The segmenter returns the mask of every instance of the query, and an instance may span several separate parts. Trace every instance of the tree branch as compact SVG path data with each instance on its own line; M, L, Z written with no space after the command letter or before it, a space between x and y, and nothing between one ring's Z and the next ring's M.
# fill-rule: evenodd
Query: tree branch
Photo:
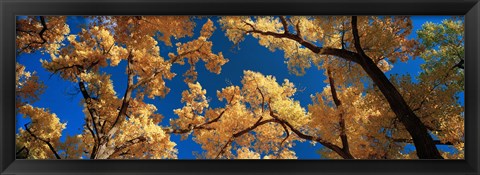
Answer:
M357 51L362 57L366 56L366 55L364 51L361 46L360 42L360 38L358 33L357 20L357 16L352 16L351 23L352 27L352 31L354 40L354 45Z
M340 132L340 136L342 144L343 150L347 152L349 152L349 147L348 140L346 132L345 121L343 113L343 111L340 111L339 118ZM342 110L341 107L342 104L337 94L333 77L331 72L330 69L327 68L327 72L330 85L330 89L331 91L332 97L337 108L337 110Z
M132 89L133 83L133 79L134 73L133 75L133 70L131 70L132 59L133 55L130 53L127 59L128 63L127 64L127 72L128 76L127 81L127 86L122 103L120 110L114 122L111 127L109 134L109 135L113 135L114 131L115 132L117 131L112 129L117 128L116 125L118 123L121 121L123 121L123 119L126 115L127 110L131 97L131 95L133 88Z
M159 71L155 71L150 77L146 78L143 79L139 81L133 85L132 84L132 89L135 89L154 79L156 76L161 74L161 73L160 69ZM185 52L178 55L168 61L171 65L172 64L178 61L179 59L184 57L189 54L200 51L200 50L203 46L203 44L196 49Z
M121 145L118 146L114 148L114 152L107 158L111 159L112 157L110 156L114 155L124 149L133 145L143 142L147 141L147 138L144 136L139 136L139 137L126 141Z
M50 142L50 139L44 139L39 137L32 132L28 126L29 123L25 124L24 126L26 130L30 135L36 139L37 139L47 144L49 148L53 153L57 159L61 159L61 158L58 154L56 150L55 150L53 146Z
M250 26L251 30L244 31L247 33L256 33L264 35L271 36L277 38L287 38L296 41L303 46L315 53L325 55L331 55L341 57L350 61L356 62L360 61L357 59L358 55L357 53L346 50L339 49L335 48L325 47L319 47L315 45L314 44L304 40L298 36L288 33L279 33L268 31L262 31L258 30L251 24L245 21L243 21L245 24Z
M439 140L433 140L434 144L439 145L454 145L454 143L450 142L443 142ZM390 138L395 142L400 142L409 143L413 143L413 140L411 139L398 139Z
M274 119L268 119L263 121L257 122L253 125L241 131L234 133L227 143L225 144L217 155L215 159L218 159L220 155L224 153L225 150L228 145L233 142L234 139L239 137L251 131L264 124L274 122L281 124L280 123L278 120Z
M97 141L99 140L100 136L99 137L99 132L97 126L96 119L97 121L98 116L96 116L96 110L92 108L91 107L92 98L91 98L86 89L85 85L83 81L79 81L79 87L82 94L85 100L85 103L87 103L87 110L88 110L92 121L93 127L93 128L95 131L94 139Z
M354 159L354 158L350 153L345 151L341 148L334 144L322 139L323 138L318 137L314 137L309 135L304 134L288 122L279 118L273 111L269 103L270 116L272 117L277 121L281 123L283 123L293 132L298 136L303 139L314 141L315 141L334 151L335 152L343 158L346 159Z
M27 146L23 146L21 149L16 152L16 157L19 158L19 154L24 150L26 151L26 156L24 157L20 157L23 158L28 158L29 154L29 149L25 147Z
M47 30L48 30L47 24L46 23L45 18L44 16L40 16L41 23L43 27L41 31L40 30L39 35L43 42L42 43L42 44L47 42L47 41L43 36L44 32Z
M464 61L462 58L458 63L453 66L452 69L456 68L457 67L461 69L464 69Z
M284 29L284 34L286 34L291 33L289 31L287 22L284 16L279 16L280 19Z
M256 88L259 92L262 98L262 114L264 112L265 104L265 100L264 95L261 90L260 90L258 86L256 87L258 88Z
M111 150L107 150L107 144L108 142L117 131L119 127L118 123L120 123L124 121L127 116L126 114L129 104L131 97L132 92L133 90L132 85L133 87L133 78L134 76L132 68L131 70L131 65L133 61L132 58L133 56L130 50L129 56L127 58L127 74L128 76L127 81L127 85L125 93L123 99L121 107L117 116L110 129L107 134L101 137L100 140L99 146L98 148L99 150L95 158L98 158L103 159L108 158L112 155L112 151Z

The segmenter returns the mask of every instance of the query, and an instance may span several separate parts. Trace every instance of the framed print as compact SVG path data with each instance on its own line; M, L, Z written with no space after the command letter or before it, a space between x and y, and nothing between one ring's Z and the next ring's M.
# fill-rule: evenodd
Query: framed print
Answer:
M2 20L1 25L1 108L0 169L2 174L228 174L389 174L479 174L478 133L478 57L480 5L476 0L458 2L449 0L437 1L235 1L104 1L96 2L74 1L1 1Z

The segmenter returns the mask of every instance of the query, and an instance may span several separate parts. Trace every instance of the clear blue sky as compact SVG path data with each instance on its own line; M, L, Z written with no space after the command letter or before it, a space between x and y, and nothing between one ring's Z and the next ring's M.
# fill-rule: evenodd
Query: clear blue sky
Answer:
M239 86L244 70L258 71L265 75L273 75L280 81L287 79L294 83L297 88L304 90L295 94L294 98L299 101L305 109L311 102L310 95L323 90L325 77L322 72L314 68L308 69L304 76L298 76L288 73L282 51L271 52L267 49L259 45L257 40L251 37L246 37L244 41L239 44L240 50L231 49L233 44L227 39L215 19L211 19L217 28L212 37L214 53L221 51L230 61L222 67L222 73L217 75L206 70L202 61L196 65L199 74L197 79L207 91L207 97L211 100L210 107L214 108L224 106L224 102L219 102L215 92L229 85L227 81ZM77 84L63 80L58 75L50 76L52 74L41 67L40 59L49 59L49 55L42 55L38 52L33 54L23 54L17 57L17 62L25 65L27 71L36 71L42 81L47 87L39 100L31 105L38 107L48 108L60 118L62 122L67 122L67 127L64 131L61 140L65 139L66 135L75 135L82 132L84 123L84 115L80 103L81 93L71 94L76 91ZM183 106L180 102L181 92L187 88L181 75L188 69L188 65L181 66L176 64L172 69L177 75L173 80L166 82L167 87L171 88L170 93L164 98L158 98L154 100L146 99L146 103L153 103L157 108L159 113L166 116L160 125L168 126L168 119L177 117L172 111ZM125 61L123 61L116 67L107 67L100 70L110 74L117 94L122 95L126 88ZM179 135L173 135L172 140L177 143L178 155L179 159L194 159L193 151L202 152L200 145L196 144L191 138L181 141ZM396 63L393 69L387 73L387 76L391 74L410 74L414 77L419 74L423 59L408 60L408 64L400 62ZM312 145L308 142L297 143L294 149L299 159L317 159L322 157L315 152L321 148L321 144ZM443 16L412 16L414 31L418 29L427 21L437 23L449 17ZM72 34L78 33L82 24L89 22L82 17L71 16L67 18L67 22L70 27ZM167 53L177 50L173 47L167 47L159 41L161 56L168 58ZM199 19L196 25L194 38L198 37L201 26L205 23L205 19ZM17 115L18 120L17 128L21 127L28 121ZM191 38L179 39L180 42L187 41ZM413 33L408 37L415 38L417 34ZM449 148L443 147L441 149L449 150ZM463 94L461 100L463 106ZM406 147L410 150L414 147Z

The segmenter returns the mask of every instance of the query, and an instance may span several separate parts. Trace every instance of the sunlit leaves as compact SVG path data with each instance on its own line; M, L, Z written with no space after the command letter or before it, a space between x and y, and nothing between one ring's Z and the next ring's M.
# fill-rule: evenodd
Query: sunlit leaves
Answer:
M18 112L32 122L19 129L16 146L23 151L20 157L45 159L58 157L53 154L56 149L60 158L68 159L87 158L132 159L175 159L179 151L171 138L171 134L180 134L183 139L191 139L201 145L202 151L198 158L223 159L293 159L298 158L293 148L296 143L308 141L314 144L334 145L319 151L323 158L343 158L338 150L347 152L356 159L394 159L417 158L415 152L405 153L405 146L412 143L411 136L399 120L376 85L371 82L361 65L354 59L344 59L321 50L315 53L304 43L309 43L319 47L346 51L350 54L356 54L353 39L351 17L345 16L257 16L253 17L235 16L221 17L218 21L205 18L182 16L104 16L100 17L87 17L89 22L77 33L70 33L64 17L30 17L17 19L17 52L31 53L38 50L50 55L41 60L42 66L53 75L58 74L64 80L73 82L80 96L84 114L77 119L86 121L81 134L66 137L65 141L60 142L62 131L66 126L57 116L46 109L33 107L31 103L36 102L44 87L35 71L29 71L21 64L16 64L16 95ZM358 28L361 45L366 54L382 72L387 72L395 68L394 64L399 60L409 64L408 60L416 57L424 60L419 76L399 75L389 76L392 83L439 144L448 144L453 151L441 153L446 158L464 158L464 108L458 100L464 89L464 50L463 23L462 19L446 20L440 24L426 23L417 33L419 38L415 40L408 38L412 31L412 22L408 17L372 16L358 17ZM222 28L226 36L236 46L247 37L252 37L269 50L283 52L289 71L296 75L304 75L311 66L322 70L327 78L315 80L326 83L322 91L312 94L312 103L301 105L296 96L297 89L290 80L277 80L274 75L264 75L260 72L246 70L239 84L233 84L209 93L201 86L211 82L198 82L198 72L195 67L202 61L209 72L220 75L223 66L230 61L220 52L214 51L213 37L218 26ZM173 86L167 83L182 72L187 86L176 103L182 103L181 107L173 110L174 116L164 116L171 121L166 125L156 106L146 100L167 96ZM118 83L114 76L119 76L127 79L127 87L114 88ZM186 62L189 66L185 72L174 70L174 63L184 67ZM124 70L123 74L113 75L107 70L111 68ZM212 99L220 101L220 105L211 103Z
M200 32L200 36L195 40L190 41L185 43L176 43L178 54L170 53L169 52L169 56L172 63L178 63L182 65L185 63L185 59L190 64L190 69L184 74L186 83L193 83L197 78L198 74L195 67L196 64L200 59L205 62L205 66L207 70L214 73L219 74L222 66L228 62L228 59L224 58L222 51L217 54L213 53L212 50L213 43L208 40L212 35L215 29L212 22L209 18L203 26Z
M103 67L107 66L107 59L111 59L111 65L117 65L121 58L125 59L127 55L127 51L123 48L116 45L112 35L108 30L103 27L94 26L88 30L84 29L77 35L71 35L67 38L70 44L62 48L57 52L50 53L51 60L41 60L42 66L53 73L59 73L61 77L67 80L74 81L76 82L79 75L83 73L87 73L91 71L98 71L99 67Z
M222 17L219 21L226 33L226 35L235 45L242 41L246 35L251 35L258 39L260 45L264 46L272 51L279 49L284 51L289 69L293 74L302 75L305 73L305 69L310 68L312 64L319 66L326 57L325 55L314 53L297 41L301 40L307 42L326 48L335 48L340 49L355 50L353 43L353 37L351 32L350 17L344 16L303 16L281 17L264 16L254 17L245 17L230 16L226 17ZM399 59L402 61L408 60L410 56L418 54L416 47L416 41L411 39L407 39L408 34L410 34L412 26L411 21L408 17L368 17L360 17L358 22L361 43L364 50L385 72L392 68L390 64Z
M462 19L456 19L446 20L439 24L430 23L428 22L422 25L422 28L417 33L420 41L425 50L422 54L421 57L425 59L426 63L422 65L423 72L421 76L426 78L429 76L438 75L434 78L438 79L439 83L446 83L450 86L456 86L455 88L464 89L464 70L463 72L464 66L465 53L464 44L464 25Z
M298 101L293 100L292 97L296 90L293 84L285 79L283 84L279 84L273 76L265 76L259 73L251 71L244 71L244 76L242 80L242 86L229 86L217 92L218 99L227 101L223 108L207 109L203 113L203 109L208 107L208 103L205 98L206 91L201 89L200 84L189 84L189 90L182 93L182 100L187 104L181 109L174 110L179 117L171 122L181 130L189 130L193 131L193 139L203 147L205 158L239 158L243 159L254 158L259 159L261 154L271 154L269 158L297 158L287 150L292 147L292 141L296 139L295 137L287 137L289 134L282 125L274 121L271 114L274 113L280 117L280 120L284 120L289 122L296 127L300 127L309 121L309 116L304 109L300 106Z
M31 73L31 72L25 70L25 66L22 65L18 63L16 63L16 84L15 88L16 96L16 107L18 108L26 103L32 103L38 100L40 95L43 91L45 87L43 83L38 80L38 75L37 77L36 72Z
M164 117L156 112L155 106L144 102L144 97L153 98L166 96L170 90L166 85L165 80L171 80L176 74L171 71L171 66L186 59L193 69L200 59L204 61L207 69L214 73L219 74L221 70L221 66L228 62L221 52L216 54L212 52L213 43L209 40L215 29L213 21L209 20L202 26L200 36L196 39L172 46L172 38L176 41L181 38L192 37L195 24L193 17L183 16L114 16L102 17L86 17L88 22L81 29L79 33L69 34L68 25L65 24L65 17L58 18L52 17L30 17L19 20L17 30L33 30L17 35L17 44L18 48L31 42L22 52L30 52L44 48L51 57L41 60L42 66L53 74L58 74L65 80L75 82L78 86L78 90L83 98L81 102L84 108L84 133L77 137L71 137L64 143L56 146L60 150L60 157L65 158L91 157L106 158L176 158L175 143L170 141L170 136L159 124ZM25 93L19 93L20 102L30 99L35 100L42 87L34 73L26 72L23 66L17 65L17 90ZM128 78L128 86L125 92L116 93L111 75L105 73L101 68L122 66L122 62L127 64L125 73ZM168 47L177 47L177 53L169 53L169 60L160 55L160 41ZM192 104L191 108L198 113L202 113L204 108L208 107L208 103L197 104L188 99L184 99L187 103ZM197 75L196 70L191 69L185 75ZM42 26L45 26L45 31L40 32ZM39 38L46 41L37 42ZM76 145L75 149L70 147ZM124 117L128 119L119 119Z
M49 147L45 142L49 142L54 146L59 144L59 139L62 135L62 131L66 128L66 123L61 123L59 118L54 113L50 113L47 109L34 107L28 104L27 104L19 108L19 113L21 113L26 119L26 117L30 118L31 122L27 123L23 128L19 128L19 132L16 140L19 144L24 146L29 149L29 153L28 158L37 159L50 159L55 158Z
M18 19L16 25L16 43L17 53L31 53L42 48L44 49L43 51L51 53L56 51L58 48L62 46L62 42L65 38L66 35L70 33L70 29L66 22L66 16L28 16L30 17L22 18Z

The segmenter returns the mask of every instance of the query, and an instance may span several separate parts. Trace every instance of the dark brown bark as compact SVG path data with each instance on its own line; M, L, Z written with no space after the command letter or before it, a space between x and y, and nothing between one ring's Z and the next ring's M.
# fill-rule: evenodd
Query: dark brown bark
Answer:
M93 128L95 132L94 137L94 139L98 141L99 137L99 132L96 121L97 121L98 115L97 117L95 109L88 107L90 104L91 106L92 99L86 89L84 82L80 81L79 83L79 87L86 104L87 104L87 111L88 109L92 122Z
M43 27L41 31L39 32L39 36L42 40L42 44L47 42L47 41L43 36L44 32L47 30L48 30L47 24L46 23L45 18L44 16L40 16L41 23Z
M349 145L347 136L346 132L345 121L343 112L340 112L339 117L340 132L340 136L342 144L342 149L349 154L351 154L349 149ZM329 80L332 97L337 108L338 110L342 105L342 104L338 96L336 91L335 82L331 72L328 68L327 70L328 78Z
M93 129L90 127L92 127L88 121L85 122L87 122L86 125L91 134L94 139L94 143L90 156L91 159L94 159L98 151L97 149L101 139L100 134L98 131L97 125L96 122L95 122L98 117L96 114L96 113L95 109L89 107L91 103L92 98L91 97L86 89L84 82L80 81L79 83L79 87L86 104L89 113L92 121Z

